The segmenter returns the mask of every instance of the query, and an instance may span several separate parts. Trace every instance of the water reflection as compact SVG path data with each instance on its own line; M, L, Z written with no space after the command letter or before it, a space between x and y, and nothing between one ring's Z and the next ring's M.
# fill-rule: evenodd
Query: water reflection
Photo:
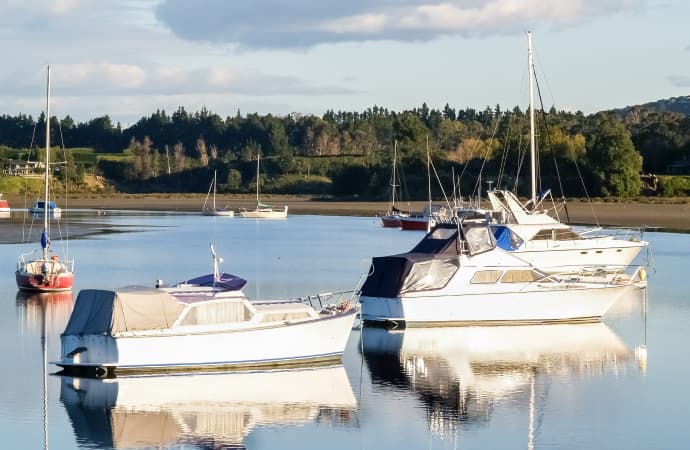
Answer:
M295 370L242 373L220 373L156 376L128 377L101 379L62 377L60 399L66 409L80 445L92 448L132 448L153 447L157 448L182 445L198 448L244 448L244 439L255 427L295 425L317 422L326 422L338 425L352 422L357 404L344 367L340 366Z
M16 294L16 300L18 319L20 326L20 334L28 331L37 332L43 336L47 333L49 335L59 334L63 331L71 313L74 304L73 293L70 291L45 293L25 291L19 290Z
M414 393L422 401L431 432L442 436L455 434L459 429L488 423L497 407L505 403L530 416L530 433L532 430L536 395L543 398L544 392L535 393L535 380L545 377L568 381L581 376L597 376L624 371L633 353L608 326L600 322L589 324L567 324L523 326L418 328L395 330L365 327L362 332L362 350L374 384L389 386Z

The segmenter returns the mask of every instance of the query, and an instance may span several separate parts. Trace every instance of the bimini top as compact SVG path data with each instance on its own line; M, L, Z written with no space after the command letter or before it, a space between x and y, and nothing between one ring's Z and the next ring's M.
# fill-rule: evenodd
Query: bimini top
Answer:
M185 307L173 296L163 291L151 288L134 286L123 288L114 291L106 290L88 289L80 291L63 335L82 335L86 334L103 335L115 335L122 332L170 328Z
M443 288L460 267L460 254L471 256L491 250L496 246L494 238L486 224L468 223L460 225L451 223L438 225L430 232L409 252L396 255L373 258L369 274L362 288L361 295L373 297L396 297L403 293Z

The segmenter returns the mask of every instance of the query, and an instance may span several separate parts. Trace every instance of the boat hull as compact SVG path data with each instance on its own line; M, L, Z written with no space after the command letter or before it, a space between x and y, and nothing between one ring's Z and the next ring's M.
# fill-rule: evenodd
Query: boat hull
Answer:
M428 218L424 217L425 218L419 218L410 217L406 218L399 218L400 226L403 230L408 230L427 231L428 227Z
M395 215L387 215L381 217L381 223L382 227L387 228L400 228L401 226L401 222L399 216Z
M461 325L492 325L537 324L564 322L588 322L599 321L616 300L628 290L632 288L631 284L613 285L605 284L600 286L582 287L554 286L498 292L463 294L448 294L430 291L391 298L379 297L360 297L363 321L405 326Z
M42 292L55 292L72 290L74 278L73 273L54 275L55 276L30 273L19 270L15 272L16 282L19 289L24 290Z
M288 210L287 205L284 210L264 209L260 209L248 211L249 210L240 211L240 216L244 218L272 219L282 219L287 218Z
M332 316L305 321L248 329L239 328L201 332L186 332L174 333L164 329L158 333L136 334L116 336L94 335L61 335L62 351L61 361L53 363L72 372L116 373L228 369L241 369L309 364L339 360L343 354L356 314L356 309Z
M202 211L202 215L207 216L215 216L230 217L234 217L235 214L233 210L223 210L217 209L215 210L206 210Z

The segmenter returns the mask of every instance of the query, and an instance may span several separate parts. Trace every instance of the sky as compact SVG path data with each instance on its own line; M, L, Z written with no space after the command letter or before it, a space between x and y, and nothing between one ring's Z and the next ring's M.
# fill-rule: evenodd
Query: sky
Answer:
M38 116L45 108L46 66L51 65L51 114L83 122L106 115L126 127L160 109L172 114L181 105L190 113L206 108L222 117L251 113L285 115L293 113L322 115L326 110L362 111L376 105L400 112L426 104L432 108L474 108L527 106L527 30L532 32L537 78L545 107L588 113L690 94L690 2L681 0L308 0L0 0L0 114Z

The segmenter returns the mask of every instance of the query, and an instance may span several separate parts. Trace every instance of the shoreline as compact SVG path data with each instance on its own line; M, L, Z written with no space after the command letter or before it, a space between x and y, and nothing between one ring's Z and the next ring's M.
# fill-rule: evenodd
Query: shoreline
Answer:
M566 210L560 212L562 220L575 225L596 225L612 227L642 227L690 233L690 199L674 202L647 203L639 202L568 201ZM63 209L94 210L93 221L81 216L79 221L69 223L70 237L79 237L106 231L111 226L98 219L97 211L122 210L200 213L205 196L200 194L144 194L132 195L116 194L112 195L83 195L65 200L58 198L57 202ZM300 196L266 196L262 201L281 207L286 204L291 215L348 215L370 217L385 213L389 206L388 202L326 201ZM21 243L23 218L18 217L16 211L26 208L24 198L5 196L15 212L11 219L0 219L0 243ZM236 210L255 207L255 199L248 196L221 195L216 198L216 204L226 205ZM400 202L401 209L421 210L428 202Z

